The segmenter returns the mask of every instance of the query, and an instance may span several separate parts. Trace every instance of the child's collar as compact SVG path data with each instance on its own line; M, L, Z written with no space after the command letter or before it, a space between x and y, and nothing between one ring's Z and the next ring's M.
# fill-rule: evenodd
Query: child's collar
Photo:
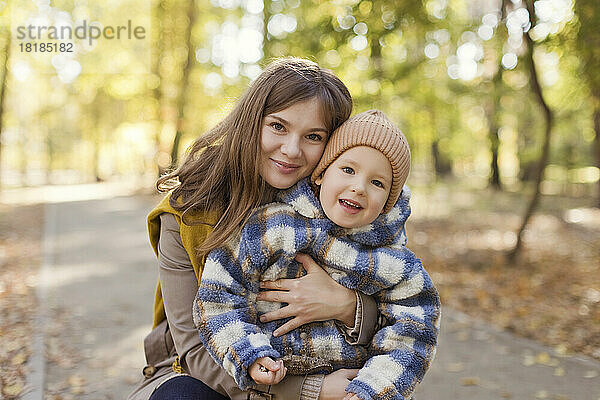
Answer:
M289 204L301 215L308 218L326 218L325 214L317 197L314 188L311 184L309 178L304 178L295 185L288 189L278 193L276 200Z

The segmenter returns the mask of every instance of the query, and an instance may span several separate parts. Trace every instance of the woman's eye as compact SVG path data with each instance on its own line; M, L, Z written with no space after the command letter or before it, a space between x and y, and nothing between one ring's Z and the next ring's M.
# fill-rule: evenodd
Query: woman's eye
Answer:
M382 188L384 188L384 186L382 182L378 180L373 180L370 182L376 186Z
M273 122L271 125L272 128L278 131L280 131L284 130L284 126L281 123L277 122Z
M354 170L350 167L344 167L343 166L342 171L348 174L353 174L354 172Z
M310 134L306 137L310 140L313 141L322 141L322 136L318 134Z

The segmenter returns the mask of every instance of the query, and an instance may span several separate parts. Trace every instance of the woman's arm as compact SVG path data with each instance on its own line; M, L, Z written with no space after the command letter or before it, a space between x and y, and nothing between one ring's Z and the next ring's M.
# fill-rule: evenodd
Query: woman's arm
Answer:
M173 215L165 213L161 215L161 229L159 243L159 274L163 298L170 331L181 364L185 371L194 377L202 381L218 392L233 398L245 399L245 394L239 389L235 383L212 359L201 343L192 319L192 304L198 288L197 280L190 259L181 242L178 225Z
M190 375L202 381L215 390L235 400L246 399L248 394L239 389L232 378L212 359L202 344L192 318L192 304L198 289L198 283L188 255L181 242L179 227L174 217L170 214L161 214L161 231L159 243L159 263L161 287L171 334L183 368ZM301 376L287 376L282 382L270 388L263 386L259 388L265 392L276 394L276 400L287 400L300 399L301 395L308 399L316 399L319 394L320 384L315 390L309 377Z
M371 296L358 293L341 285L334 280L308 255L299 253L296 258L303 266L308 274L296 279L282 279L274 281L266 281L261 283L261 288L270 289L259 294L258 300L289 303L284 307L261 316L261 321L266 322L290 317L294 317L274 332L275 336L282 335L306 323L334 319L345 325L346 340L351 344L367 345L373 337L378 316L377 304Z
M348 344L365 346L369 344L378 328L381 315L378 310L377 304L372 296L356 291L355 292L357 304L355 320L353 326L349 326L337 321L336 322L340 331Z

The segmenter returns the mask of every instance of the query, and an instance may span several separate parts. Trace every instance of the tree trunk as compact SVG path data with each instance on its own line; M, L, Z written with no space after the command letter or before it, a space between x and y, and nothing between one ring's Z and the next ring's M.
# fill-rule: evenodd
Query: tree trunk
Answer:
M267 28L269 20L272 17L270 9L271 9L272 0L263 0L263 41L262 46L263 56L263 60L269 60L274 56L272 46L272 42L269 40L270 36Z
M598 28L600 21L600 3L596 0L577 0L575 3L575 11L580 24L575 42L578 51L577 55L580 61L582 76L585 80L590 91L591 95L590 101L594 109L593 117L595 136L592 153L595 160L596 165L600 170L600 58L598 55L598 50L600 43L600 31ZM596 204L600 209L600 181L599 179Z
M525 31L524 35L527 45L527 50L526 55L529 65L531 88L544 112L545 126L545 130L544 141L537 169L533 193L531 197L520 227L517 234L517 241L515 247L509 252L508 257L510 261L514 261L518 257L522 244L523 233L531 217L535 211L539 202L541 185L543 178L545 168L548 162L550 150L550 144L554 118L553 113L544 99L542 89L540 85L533 57L534 43L530 37ZM527 0L526 3L529 13L531 22L534 14L533 4L533 0ZM533 21L531 26L533 27Z
M100 142L98 137L99 135L98 128L94 127L94 135L96 136L93 141L93 146L92 163L94 179L95 182L100 182L104 180L100 176L99 161L100 163Z
M192 41L192 30L196 20L196 14L197 16L195 1L193 0L189 0L187 13L189 21L185 34L186 42L188 51L188 55L186 63L184 67L180 89L177 101L177 109L178 113L177 118L177 125L175 137L174 136L171 152L171 167L176 168L178 161L179 148L184 129L184 111L187 95L187 89L189 85L189 76L195 62L195 50Z
M372 65L371 73L371 77L381 84L384 74L383 67L383 60L381 52L381 45L377 37L373 35L370 42L371 57L370 58ZM380 91L377 95L371 96L371 102L375 108L382 109L384 105L381 93Z
M600 98L595 100L594 123L595 134L594 145L594 149L596 161L596 166L600 171ZM598 184L598 191L597 195L598 195L596 206L600 209L600 179L597 184Z
M498 131L497 127L493 127L496 129L491 129L489 133L490 137L492 157L490 165L491 171L490 180L489 182L492 188L500 190L502 189L498 160L499 158L499 140Z
M2 144L3 120L5 105L6 92L8 80L9 68L9 61L11 41L11 34L10 29L7 29L7 37L5 47L5 54L4 67L2 77L0 83L0 164L1 166L2 154ZM0 177L1 175L1 168L0 170Z
M499 159L499 146L500 142L498 133L500 128L499 117L500 101L503 85L503 67L501 61L502 57L499 57L498 69L492 79L491 97L492 99L487 110L487 117L489 125L489 130L488 135L490 143L490 149L492 156L490 164L491 173L489 183L494 189L502 189L502 186L498 161ZM507 0L502 0L500 7L500 21L504 20L507 13Z
M500 100L499 88L501 84L502 68L501 65L499 70L492 81L492 97L486 110L489 127L488 138L489 138L491 155L492 155L490 166L491 173L489 183L494 189L502 189L499 166L498 160L499 158L499 146L500 142L499 135L499 131L500 127L498 122L499 116L498 117Z
M46 155L45 180L45 185L51 184L52 179L52 173L54 162L54 148L53 144L51 140L51 126L47 119L46 121L42 121L42 126L39 128L43 130L44 143L46 151Z
M155 47L155 51L152 69L152 74L158 78L158 84L152 91L152 96L156 103L156 114L155 116L157 125L154 137L155 149L157 156L161 149L161 143L160 136L163 124L162 119L161 105L162 101L160 64L164 47L163 42L163 28L162 24L165 22L163 16L163 8L164 0L160 0L155 9L158 28L157 29L157 43ZM164 169L156 159L158 178L164 173Z
M93 147L90 161L94 182L101 182L102 180L100 169L100 157L101 143L100 134L102 131L102 114L107 106L107 102L106 102L102 91L99 90L96 95L88 110L88 114L92 120L92 123L90 127L91 143Z
M500 142L499 133L500 126L499 119L500 101L503 85L502 80L503 70L503 66L500 64L497 71L492 80L492 93L489 108L487 111L487 115L489 126L489 130L488 135L490 143L490 149L492 156L490 164L491 174L489 184L495 189L501 190L502 188L499 165L499 146Z
M434 164L434 169L436 174L436 178L449 175L452 170L452 166L448 159L440 152L439 147L439 138L435 138L431 144L431 152Z

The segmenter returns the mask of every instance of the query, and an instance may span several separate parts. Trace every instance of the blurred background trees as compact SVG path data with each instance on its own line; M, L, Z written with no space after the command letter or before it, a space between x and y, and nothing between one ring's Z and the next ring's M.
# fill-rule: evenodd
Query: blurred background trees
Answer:
M354 113L380 107L405 133L413 150L409 182L413 214L407 225L409 247L420 257L437 287L444 305L488 321L497 326L555 347L558 354L575 351L600 360L600 6L599 0L139 0L0 0L0 204L52 201L57 198L76 200L74 192L113 195L116 187L153 189L157 176L174 167L192 141L220 121L248 85L271 59L282 56L306 57L335 72L346 83L355 101ZM18 27L78 27L85 21L97 27L132 25L145 28L144 40L20 39ZM29 256L38 235L21 235L24 231L41 232L42 209L4 207L4 241L0 236L0 266L4 253ZM9 261L0 280L0 299L30 304L11 294L30 281L18 278L28 269ZM22 47L34 43L72 44L74 52L28 52ZM109 184L68 187L62 185L109 181ZM25 258L28 268L36 268L36 262ZM7 352L7 365L16 353ZM556 367L556 377L565 373Z
M459 182L475 190L489 186L500 190L531 193L529 209L522 209L524 225L537 204L536 194L595 197L600 207L600 5L595 0L429 0L417 1L345 0L327 1L305 0L143 0L132 6L131 2L89 2L81 6L65 0L15 13L9 2L1 2L0 59L0 102L1 122L0 183L3 189L20 186L109 180L132 176L150 180L174 165L192 140L218 122L249 83L273 57L290 55L309 58L334 71L347 84L355 100L355 113L372 107L384 110L405 132L412 148L413 164L409 185L430 185L440 181ZM125 17L139 24L141 18L149 29L142 52L120 52L110 47L88 47L75 41L76 53L65 60L58 54L23 53L15 37L15 20L35 21L41 16L45 24L57 24L60 19L98 21L107 26Z

